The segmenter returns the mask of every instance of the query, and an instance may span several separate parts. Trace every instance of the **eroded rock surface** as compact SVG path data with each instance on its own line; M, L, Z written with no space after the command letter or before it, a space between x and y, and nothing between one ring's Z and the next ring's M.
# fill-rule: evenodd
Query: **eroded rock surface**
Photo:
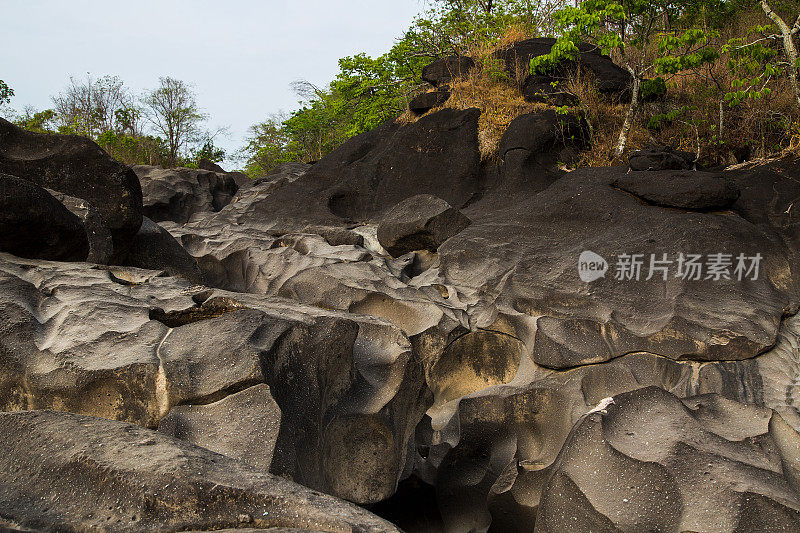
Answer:
M535 530L541 532L575 529L597 531L632 531L636 529L721 532L738 531L791 531L800 528L800 498L793 483L796 478L800 435L769 409L747 406L707 394L681 400L659 388L647 388L615 397L606 407L588 415L576 425L560 454L544 490Z
M684 170L629 172L627 167L562 171L586 142L586 126L579 115L542 111L519 116L504 133L496 162L479 154L478 110L443 109L409 124L390 122L353 139L314 165L288 164L251 183L214 171L141 169L146 208L161 213L135 263L145 268L42 261L0 253L0 410L36 410L0 416L0 425L33 437L9 445L0 463L7 513L0 509L0 528L88 529L111 516L112 529L248 530L269 528L378 532L386 523L337 500L315 495L269 473L356 503L401 523L409 531L487 532L656 529L702 531L705 519L720 531L757 531L756 517L775 530L796 528L800 358L798 321L800 238L793 207L800 199L800 164L788 159L711 174ZM380 225L397 210L414 223L388 240ZM131 448L127 434L155 439L152 457ZM514 65L548 43L540 40L517 46ZM702 254L702 272L694 276L682 272L689 254ZM428 221L461 212L455 223L428 232ZM418 195L427 195L446 208L423 214ZM261 504L292 517L267 523ZM707 262L715 255L731 264L716 275ZM760 260L756 269L737 270L738 257ZM609 62L593 50L582 49L581 61ZM91 495L66 501L67 485ZM586 279L579 260L594 265ZM129 456L143 461L126 471ZM112 442L113 458L99 445ZM144 494L153 505L138 506Z
M0 492L0 513L5 519L33 529L51 531L85 529L101 529L109 531L180 531L248 527L292 527L318 531L338 532L343 531L388 532L399 530L356 506L308 489L279 477L263 473L222 455L130 424L52 411L0 413L0 442L4 451L0 460L0 469L4 474Z
M426 250L434 253L442 243L469 225L469 219L445 201L432 195L417 195L400 202L386 213L377 229L377 238L380 243L392 256L397 257L416 250Z
M142 165L132 167L141 183L144 196L143 214L155 222L170 221L181 223L187 222L195 213L212 212L218 211L230 202L239 187L232 175L205 170L183 168L171 169Z

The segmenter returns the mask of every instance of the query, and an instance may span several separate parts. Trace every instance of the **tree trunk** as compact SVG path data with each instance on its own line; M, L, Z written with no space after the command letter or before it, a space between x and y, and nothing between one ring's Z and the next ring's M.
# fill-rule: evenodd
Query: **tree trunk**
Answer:
M633 84L631 100L625 118L614 153L615 158L620 157L624 153L629 134L632 127L635 116L639 106L639 94L641 82L641 78L631 67L627 67L633 78Z
M798 70L797 62L798 56L797 50L793 41L793 31L779 15L773 11L766 0L761 0L761 6L766 16L772 20L779 28L783 39L784 52L789 64L788 73L796 101L800 107L800 82L798 82L797 70Z

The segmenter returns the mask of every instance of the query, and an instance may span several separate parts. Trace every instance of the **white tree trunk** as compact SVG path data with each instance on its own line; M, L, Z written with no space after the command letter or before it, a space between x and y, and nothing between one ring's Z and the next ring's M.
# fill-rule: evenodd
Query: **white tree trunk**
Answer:
M631 67L627 67L633 78L633 84L631 100L619 136L614 153L614 157L620 157L624 153L630 131L632 127L635 116L639 106L639 95L641 82L641 78Z
M766 16L772 20L779 28L783 39L783 46L786 57L789 64L788 71L797 104L800 106L800 84L798 80L797 72L798 68L797 64L798 54L793 39L794 32L778 14L773 11L766 0L761 0L761 6ZM797 21L800 22L800 17Z

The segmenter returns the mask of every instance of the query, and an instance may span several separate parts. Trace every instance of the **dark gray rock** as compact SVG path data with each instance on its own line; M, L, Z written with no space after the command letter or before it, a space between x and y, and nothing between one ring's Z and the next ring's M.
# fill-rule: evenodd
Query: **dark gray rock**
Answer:
M557 66L552 72L548 72L547 76L557 81L573 77L577 69L588 75L597 83L598 90L603 93L630 97L631 75L624 69L615 64L608 56L602 55L597 48L590 45L583 44L578 47L580 52L577 60L565 62ZM533 58L548 54L556 40L552 38L534 38L515 43L494 53L494 57L504 62L506 72L520 83L520 88L523 88L530 72L530 62Z
M67 261L85 261L89 251L89 242L81 220L44 189L31 182L5 174L0 174L0 251L11 253L20 257Z
M460 78L466 77L471 69L475 67L474 60L468 57L455 55L436 60L422 69L422 79L435 87L439 86Z
M172 276L178 276L195 283L203 283L203 276L195 260L168 231L146 217L143 217L142 225L138 233L133 237L129 251L123 263L126 266L155 270L162 270Z
M259 185L268 184L267 191L272 191L288 183L292 183L302 176L310 169L312 165L298 162L282 163L266 175L253 180L253 185Z
M183 168L169 169L143 165L132 167L141 182L144 199L143 214L155 222L170 221L184 224L196 213L215 212L220 210L231 201L240 187L232 175L203 170Z
M538 364L552 368L566 368L581 364L604 361L634 351L645 351L676 359L711 360L739 360L754 357L774 345L783 315L797 308L797 287L787 281L792 253L777 232L766 225L756 225L737 215L670 210L648 204L635 196L610 186L625 174L624 169L610 168L573 171L537 194L516 201L509 194L489 202L491 194L464 212L474 223L438 248L444 284L456 286L465 294L495 294L490 309L529 313L537 318L537 330L532 356ZM588 284L579 278L578 258L585 250L601 255L610 265L606 276ZM701 254L703 267L700 282L676 276L679 254ZM639 280L617 277L621 254L643 254ZM709 254L729 254L728 278L706 279ZM735 274L738 255L761 258L758 279ZM657 269L647 281L651 253L658 260L666 253L672 269L665 278Z
M0 119L0 171L89 202L99 210L112 235L116 257L123 256L128 241L138 230L141 224L142 208L142 191L138 179L130 168L114 160L96 144L87 138L78 136L32 133L17 127L4 119Z
M652 387L616 396L604 407L584 417L573 430L559 455L545 487L535 525L535 532L557 532L575 529L597 531L630 531L645 526L652 530L665 530L726 532L751 531L790 531L800 529L800 495L792 478L800 472L795 466L800 458L800 435L769 409L732 402L715 395L703 395L680 400L663 389Z
M655 146L633 152L629 157L629 163L631 170L636 171L684 170L691 170L694 166L696 159L696 155L690 152L678 151L670 147L662 146Z
M113 241L110 230L106 225L99 211L88 201L70 196L53 190L47 190L71 212L81 220L89 242L89 253L85 261L100 264L108 264L113 256Z
M201 158L197 163L197 168L201 170L205 170L210 171L217 173L227 173L222 167L206 158Z
M409 105L409 109L414 113L418 115L424 114L432 109L443 106L449 99L451 95L449 91L440 89L439 90L426 92L419 95L412 99Z
M740 192L731 179L721 174L687 171L660 171L658 172L631 172L615 180L613 186L630 193L649 203L660 206L703 211L722 210L730 208L740 196Z
M266 383L281 410L281 422L272 469L307 485L366 504L392 495L405 467L408 440L430 402L418 361L412 358L408 339L387 321L367 316L328 311L280 299L212 291L177 278L159 277L160 272L118 267L103 269L84 263L48 263L0 254L0 307L6 320L0 321L0 410L56 409L134 423L153 429L175 407L216 405L221 410L243 398L235 393ZM228 449L237 454L263 446L258 429L250 429L251 443L228 441ZM228 429L246 422L229 420Z
M246 527L299 527L319 531L393 532L398 530L389 523L354 505L314 491L282 478L257 471L235 460L159 433L121 422L51 411L0 413L0 444L4 451L0 460L3 483L0 487L0 515L23 526L42 531L86 530L131 531L178 531Z
M442 243L465 228L470 224L470 220L459 211L440 198L430 195L417 195L402 201L388 211L377 228L377 236L380 243L392 256L397 257L416 250L426 250L435 252Z
M566 163L576 156L578 150L588 144L588 126L581 116L572 113L559 115L554 109L517 116L509 125L500 141L498 153L499 162L498 167L500 182L495 184L495 189L506 191L510 196L523 189L530 195L542 190L559 178L563 174L557 170L558 163ZM503 202L508 204L508 197L504 197Z
M525 79L522 85L522 89L523 95L526 101L544 103L559 107L564 106L574 106L578 105L578 100L576 96L559 88L561 82L552 77L540 75L529 75Z

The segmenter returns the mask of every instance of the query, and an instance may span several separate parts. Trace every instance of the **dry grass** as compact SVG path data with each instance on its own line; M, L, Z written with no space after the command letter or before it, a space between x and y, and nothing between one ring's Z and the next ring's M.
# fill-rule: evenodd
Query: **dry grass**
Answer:
M547 109L546 105L526 102L518 89L511 82L496 78L496 72L487 70L480 65L470 71L469 76L461 80L455 80L450 84L451 96L444 106L430 110L426 115L439 111L444 107L463 110L477 107L481 112L478 128L479 145L482 159L486 161L496 158L500 140L508 125L518 116L539 109ZM413 115L410 111L406 111L397 121L404 124L415 122L421 117Z
M604 166L627 163L627 153L652 144L663 144L691 152L699 151L701 162L708 165L734 164L745 154L751 158L763 158L778 152L800 153L800 114L787 79L776 80L771 83L772 95L759 99L747 100L735 108L724 105L724 114L722 143L719 136L719 101L731 85L732 78L724 58L698 72L685 72L667 79L667 98L661 101L642 104L629 134L625 156L614 159L613 154L628 104L598 94L594 79L582 75L563 82L562 88L578 97L581 109L591 127L591 148L581 153L577 166ZM477 65L464 80L454 80L450 85L452 95L444 107L459 109L477 108L482 112L479 121L479 138L482 160L496 159L500 140L509 124L519 115L548 108L546 104L534 104L525 101L519 89L528 73L525 69L511 78L502 72L503 68L490 58L495 51L530 37L522 27L510 27L495 46L474 46L470 52ZM744 34L744 29L758 13L754 12L729 26L729 30L711 45L719 46L732 37ZM662 121L660 127L651 127L650 118L683 109L672 121ZM398 119L399 123L411 123L421 118L407 111ZM643 53L650 58L656 53L654 48ZM427 113L435 113L442 108L436 108Z

